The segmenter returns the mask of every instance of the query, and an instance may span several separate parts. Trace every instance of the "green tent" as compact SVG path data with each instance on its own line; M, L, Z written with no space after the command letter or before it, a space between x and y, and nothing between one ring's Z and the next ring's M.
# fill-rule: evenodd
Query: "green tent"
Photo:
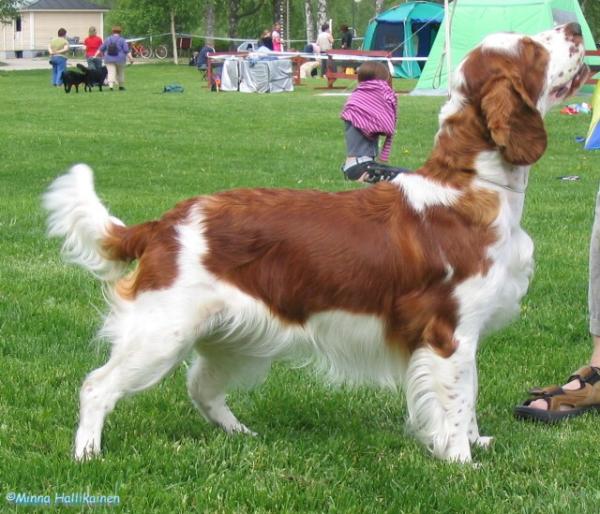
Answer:
M452 70L454 70L469 51L479 44L486 35L496 32L518 32L532 35L551 28L556 25L572 22L577 22L581 25L586 49L596 50L594 39L577 0L456 0L449 6L449 15L445 16L427 61L413 94L418 95L447 94L447 65L444 50L445 36L445 23L451 14L451 48Z
M418 2L405 3L387 10L370 21L365 34L362 49L367 50L382 50L390 52L394 57L428 57L444 14L443 6L429 2ZM420 76L422 63L419 67L419 61L403 61L394 66L395 72L393 76L407 78L416 78Z

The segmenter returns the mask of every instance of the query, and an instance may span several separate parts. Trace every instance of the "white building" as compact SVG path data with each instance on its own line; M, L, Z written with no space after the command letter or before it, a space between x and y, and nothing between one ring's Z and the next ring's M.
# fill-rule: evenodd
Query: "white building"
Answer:
M90 25L96 27L98 35L102 36L104 32L104 16L110 9L82 0L37 0L19 9L19 16L10 23L0 23L0 58L34 57L45 52L51 39L57 36L58 29L63 28L67 30L67 37L71 40L78 37L81 42L87 37Z

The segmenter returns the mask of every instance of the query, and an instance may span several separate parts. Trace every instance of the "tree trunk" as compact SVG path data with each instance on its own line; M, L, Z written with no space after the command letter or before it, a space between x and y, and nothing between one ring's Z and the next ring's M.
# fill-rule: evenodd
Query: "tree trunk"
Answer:
M306 34L307 42L315 42L314 18L311 0L305 0L304 4L306 27Z
M280 33L282 44L283 45L285 39L289 39L289 35L287 34L287 30L285 10L285 0L272 0L272 18L274 22L278 22L281 28Z
M206 35L206 39L213 41L215 30L215 19L214 0L206 0L204 15L204 34Z
M173 54L173 58L174 64L178 64L177 46L177 42L175 28L175 11L171 10L170 14L171 22L171 32L172 38Z
M239 16L238 12L240 7L240 3L239 0L229 0L228 25L228 38L237 38L238 25L239 21ZM232 40L229 45L231 50L235 50L235 44Z
M382 12L384 4L384 0L375 0L375 16L377 16Z
M283 0L272 0L272 18L274 21L276 20L282 23L282 21L280 18L283 7Z
M327 0L318 0L317 9L317 25L318 25L317 29L320 30L320 28L323 24L328 23L327 8Z

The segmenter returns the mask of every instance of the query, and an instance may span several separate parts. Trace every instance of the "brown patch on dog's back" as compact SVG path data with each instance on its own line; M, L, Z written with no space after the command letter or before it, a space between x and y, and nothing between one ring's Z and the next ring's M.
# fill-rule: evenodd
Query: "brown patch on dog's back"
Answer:
M455 210L439 206L420 214L410 206L397 185L379 184L363 190L341 193L324 193L316 191L267 190L239 190L219 194L207 199L203 206L205 234L209 250L203 263L212 273L266 304L272 312L286 322L302 324L313 314L334 310L382 317L390 340L411 351L424 341L425 330L440 336L456 325L456 305L449 293L458 280L482 271L486 247L494 237L492 229L478 224L489 219L468 204ZM435 341L428 337L428 342L445 354L455 347L451 337ZM474 212L477 217L467 219Z

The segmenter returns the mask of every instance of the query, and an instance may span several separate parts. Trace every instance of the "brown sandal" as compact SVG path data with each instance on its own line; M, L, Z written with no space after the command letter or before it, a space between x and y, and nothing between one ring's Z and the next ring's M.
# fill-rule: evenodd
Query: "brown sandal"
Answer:
M537 387L529 391L531 398L527 399L522 405L515 408L514 413L517 418L553 423L566 418L578 416L589 410L600 409L600 368L589 366L581 368L568 378L566 384L577 379L580 383L580 388L576 390L565 390L559 386ZM537 399L544 399L547 404L547 410L536 408L528 406Z

